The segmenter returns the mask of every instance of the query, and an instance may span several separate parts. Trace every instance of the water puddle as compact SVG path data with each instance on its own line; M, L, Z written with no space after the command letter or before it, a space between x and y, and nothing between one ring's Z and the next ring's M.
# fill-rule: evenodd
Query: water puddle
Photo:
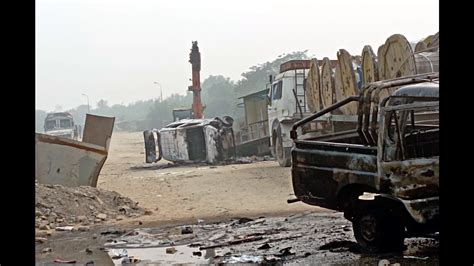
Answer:
M174 246L175 252L173 253L167 253L167 249L171 248L170 246L162 247L138 248L132 248L112 249L108 250L108 254L112 259L115 265L121 265L124 258L127 262L127 257L131 262L131 259L138 259L138 265L151 263L160 265L161 264L165 265L174 264L208 264L213 262L215 256L221 256L221 250L216 250L212 249L206 250L201 250L197 247L189 247L185 245ZM123 257L117 258L119 254Z

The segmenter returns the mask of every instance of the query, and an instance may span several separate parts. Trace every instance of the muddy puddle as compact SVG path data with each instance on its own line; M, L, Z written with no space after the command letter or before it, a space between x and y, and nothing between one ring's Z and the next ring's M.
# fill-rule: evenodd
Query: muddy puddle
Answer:
M176 264L236 264L247 263L260 264L264 263L279 264L318 264L333 265L366 263L377 266L380 261L389 263L438 265L438 243L437 239L417 238L405 240L406 249L396 254L362 254L353 236L350 223L337 213L323 214L307 212L301 214L284 217L238 218L218 223L185 225L166 228L140 228L124 237L115 238L105 244L109 255L116 265L121 265L124 258L138 263L163 265ZM119 257L120 252L129 257ZM183 234L182 228L187 228Z
M151 263L156 265L182 264L206 264L213 263L214 257L220 254L213 250L202 251L195 247L189 247L186 245L179 245L177 246L142 248L112 249L107 251L109 255L112 259L115 265L122 265L123 260L128 263L133 262L134 259L138 259L137 263L147 264Z

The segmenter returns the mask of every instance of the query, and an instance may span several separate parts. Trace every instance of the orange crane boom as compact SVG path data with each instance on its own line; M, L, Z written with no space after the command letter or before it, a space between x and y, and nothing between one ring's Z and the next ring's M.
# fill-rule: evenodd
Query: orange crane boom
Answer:
M193 102L192 106L193 116L194 119L199 119L203 118L203 108L201 100L200 91L201 93L200 81L201 59L199 49L197 45L197 41L192 41L192 47L189 61L192 65L192 86L188 86L188 90L193 92Z

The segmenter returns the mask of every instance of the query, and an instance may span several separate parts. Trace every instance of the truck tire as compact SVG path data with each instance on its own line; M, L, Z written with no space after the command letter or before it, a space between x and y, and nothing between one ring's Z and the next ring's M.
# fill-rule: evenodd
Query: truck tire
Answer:
M283 167L289 167L291 164L291 155L290 157L291 148L285 148L283 145L282 137L279 133L276 138L275 152L279 165Z
M363 251L372 253L377 252L384 252L401 251L404 247L405 230L404 225L399 215L395 215L394 213L389 213L383 210L384 206L379 207L375 206L371 206L357 212L352 222L354 234L356 240Z

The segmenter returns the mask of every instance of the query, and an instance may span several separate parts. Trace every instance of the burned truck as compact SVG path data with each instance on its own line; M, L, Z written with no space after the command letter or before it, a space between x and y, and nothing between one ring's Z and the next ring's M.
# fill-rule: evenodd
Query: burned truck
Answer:
M439 231L439 74L436 72L369 83L364 86L359 95L350 97L297 122L292 126L291 137L294 141L292 152L292 184L296 198L287 200L289 203L299 201L309 204L344 212L344 217L352 222L355 237L361 248L372 252L398 249L403 247L404 238L418 236ZM356 129L332 134L323 135L310 139L298 139L297 129L307 123L332 111L354 102L358 104L358 123Z
M232 130L233 120L231 117L225 116L222 119L217 117L213 119L184 119L171 123L159 130L147 130L143 132L145 141L146 162L149 163L157 162L163 158L169 161L179 163L191 163L206 162L212 164L230 159L235 156L235 143L233 129Z

